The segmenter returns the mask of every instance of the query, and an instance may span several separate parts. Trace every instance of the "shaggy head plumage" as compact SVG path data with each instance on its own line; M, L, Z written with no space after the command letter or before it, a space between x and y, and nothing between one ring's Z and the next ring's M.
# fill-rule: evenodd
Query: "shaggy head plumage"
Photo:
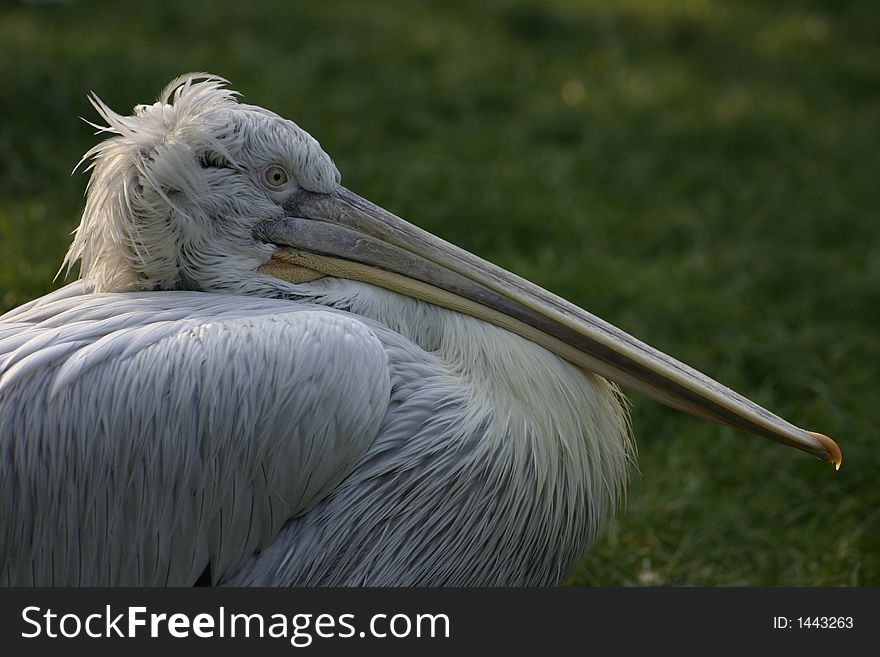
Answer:
M80 260L82 280L94 291L194 289L199 290L241 290L242 276L250 281L272 252L272 246L253 241L251 230L257 222L281 216L280 196L297 186L316 192L331 192L341 180L338 170L316 140L295 124L265 109L237 102L238 93L226 88L227 80L207 73L184 74L169 84L154 105L137 105L131 117L118 115L93 94L90 100L107 125L95 127L101 132L115 135L86 152L81 163L90 160L91 175L83 218L64 262L68 271ZM281 168L287 177L283 186L272 185L266 174Z

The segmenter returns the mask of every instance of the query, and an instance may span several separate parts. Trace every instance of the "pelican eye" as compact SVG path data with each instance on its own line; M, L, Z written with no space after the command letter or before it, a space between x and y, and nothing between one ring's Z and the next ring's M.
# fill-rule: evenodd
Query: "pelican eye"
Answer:
M284 186L289 180L289 176L286 170L279 166L269 166L263 173L263 181L271 188L279 188Z

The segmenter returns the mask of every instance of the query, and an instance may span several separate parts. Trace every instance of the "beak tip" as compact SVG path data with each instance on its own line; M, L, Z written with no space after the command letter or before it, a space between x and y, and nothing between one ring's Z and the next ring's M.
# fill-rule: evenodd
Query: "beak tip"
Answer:
M840 469L842 462L842 453L838 445L829 437L823 434L816 432L808 431L807 433L823 444L824 452L820 454L822 459L834 464L836 471Z

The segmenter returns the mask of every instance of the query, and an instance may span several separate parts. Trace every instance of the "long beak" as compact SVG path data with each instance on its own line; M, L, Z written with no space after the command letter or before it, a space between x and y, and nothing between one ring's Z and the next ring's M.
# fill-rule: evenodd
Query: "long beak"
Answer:
M836 443L825 435L800 429L703 374L640 341L599 318L525 280L448 243L416 227L340 186L331 195L298 191L284 207L290 218L262 223L255 230L256 238L281 246L263 271L296 283L326 275L363 281L488 321L536 343L576 365L679 410L788 445L840 466L842 453Z

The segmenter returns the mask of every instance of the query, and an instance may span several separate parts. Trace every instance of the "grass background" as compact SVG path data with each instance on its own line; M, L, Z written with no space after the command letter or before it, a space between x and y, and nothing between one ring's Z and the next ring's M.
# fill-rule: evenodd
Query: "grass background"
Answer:
M335 159L348 187L447 239L522 274L734 387L796 423L834 436L844 450L840 473L799 452L690 418L643 399L633 397L633 420L641 457L625 510L571 576L574 585L880 585L880 442L880 221L880 5L869 0L836 2L701 0L603 3L571 0L336 2L217 3L199 0L128 3L93 0L40 5L5 1L0 14L0 312L61 285L53 280L79 216L86 179L68 172L97 137L77 117L96 118L84 96L92 89L119 112L154 99L167 81L185 71L204 70L223 75L251 102L276 110L309 130Z

